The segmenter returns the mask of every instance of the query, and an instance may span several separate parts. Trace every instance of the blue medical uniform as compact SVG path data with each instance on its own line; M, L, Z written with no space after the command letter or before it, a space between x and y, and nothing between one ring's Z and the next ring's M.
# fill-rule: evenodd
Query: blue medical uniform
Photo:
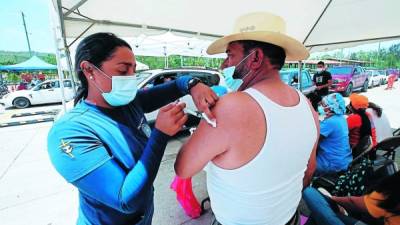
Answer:
M188 94L188 82L192 77L184 76L174 81L144 90L140 90L134 100L128 105L111 109L100 108L85 101L80 101L73 109L58 120L51 129L48 136L48 152L52 163L58 172L68 181L79 189L79 215L77 224L100 224L104 225L135 224L147 225L151 223L153 212L153 184L168 141L168 136L155 128L151 130L147 123L144 114L155 110L183 96Z
M347 122L343 115L334 115L320 122L320 134L325 137L320 142L318 148L317 159L317 163L316 174L324 174L333 173L341 171L347 170L348 166L352 160L352 153L350 148L349 141Z

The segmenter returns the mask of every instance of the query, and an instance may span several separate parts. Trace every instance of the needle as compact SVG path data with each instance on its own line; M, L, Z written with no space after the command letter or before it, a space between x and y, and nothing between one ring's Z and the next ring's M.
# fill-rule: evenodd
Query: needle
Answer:
M217 124L216 126L216 121L212 120L204 113L197 112L187 108L184 108L184 112L188 114L190 114L199 118L203 119L209 124L213 127L216 128Z

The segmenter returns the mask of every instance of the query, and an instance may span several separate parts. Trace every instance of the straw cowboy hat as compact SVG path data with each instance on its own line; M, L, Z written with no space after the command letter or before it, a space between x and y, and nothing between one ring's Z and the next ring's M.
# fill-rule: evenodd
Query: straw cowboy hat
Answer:
M286 60L302 60L309 57L309 53L305 46L298 41L286 35L286 26L285 22L281 17L265 12L259 12L255 13L252 13L239 17L236 22L233 30L233 34L226 36L216 40L208 47L207 52L209 54L213 54L224 53L229 43L234 41L245 40L251 40L269 43L282 47L285 51L286 55Z

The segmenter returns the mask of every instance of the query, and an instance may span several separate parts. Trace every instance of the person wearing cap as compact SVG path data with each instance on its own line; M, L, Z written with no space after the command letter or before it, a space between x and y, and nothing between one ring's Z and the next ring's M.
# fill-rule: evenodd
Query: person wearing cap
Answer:
M370 116L366 111L369 106L369 102L367 97L362 95L357 94L353 94L349 97L350 99L350 103L348 107L351 112L347 118L348 127L349 131L349 140L351 148L353 149L357 146L361 139L367 135L371 136L374 147L376 144L376 135L374 125L371 121Z
M315 168L315 155L319 132L318 116L304 95L300 92L284 83L280 78L279 71L287 60L302 60L308 58L309 54L306 48L298 41L286 35L284 20L280 17L266 12L245 14L236 21L234 33L217 40L208 47L207 54L227 53L227 57L221 65L226 83L231 92L220 99L212 110L216 118L216 128L202 121L190 139L182 146L175 163L175 172L182 178L191 177L205 168L207 173L207 186L212 209L216 217L212 224L234 225L239 224L272 224L276 225L297 224L299 220L296 210L300 201L303 187L308 185Z
M317 153L317 162L316 175L334 174L338 172L347 170L348 167L352 160L352 154L349 143L349 133L345 116L346 109L345 102L342 96L337 93L333 93L326 96L322 99L318 108L319 114L324 118L320 123L320 132L319 143Z

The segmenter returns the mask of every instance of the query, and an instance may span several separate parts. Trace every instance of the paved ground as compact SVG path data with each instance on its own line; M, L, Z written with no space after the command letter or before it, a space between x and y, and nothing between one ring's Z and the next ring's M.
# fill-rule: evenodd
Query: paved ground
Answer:
M40 123L38 124L0 128L0 225L24 225L28 224L37 225L65 225L74 224L77 214L77 192L72 186L68 184L55 172L48 159L46 145L47 134L52 123ZM196 220L190 220L183 212L175 199L175 194L168 188L174 175L173 165L178 149L188 136L182 135L169 142L155 185L155 207L154 224L170 225L185 224L209 224L211 217L209 213ZM370 100L382 106L390 121L393 128L400 127L400 118L397 114L400 110L400 86L397 82L396 89L389 91L384 91L382 87L371 89L366 93ZM24 110L9 109L4 113L0 115L0 123L11 121L11 114L61 108L61 105L52 105L29 108ZM193 183L195 192L200 199L206 198L205 174L202 173L194 178Z
M64 181L55 171L49 161L46 150L46 140L48 131L51 127L51 123L40 124L3 128L0 132L2 143L0 147L0 224L5 225L46 224L73 224L77 215L77 193L75 189ZM156 189L154 224L204 224L211 218L208 214L198 220L192 221L184 215L177 203L174 193L169 189L169 185L174 175L173 166L177 151L187 135L182 135L169 142L155 185ZM194 188L200 199L207 197L203 173L194 178Z

